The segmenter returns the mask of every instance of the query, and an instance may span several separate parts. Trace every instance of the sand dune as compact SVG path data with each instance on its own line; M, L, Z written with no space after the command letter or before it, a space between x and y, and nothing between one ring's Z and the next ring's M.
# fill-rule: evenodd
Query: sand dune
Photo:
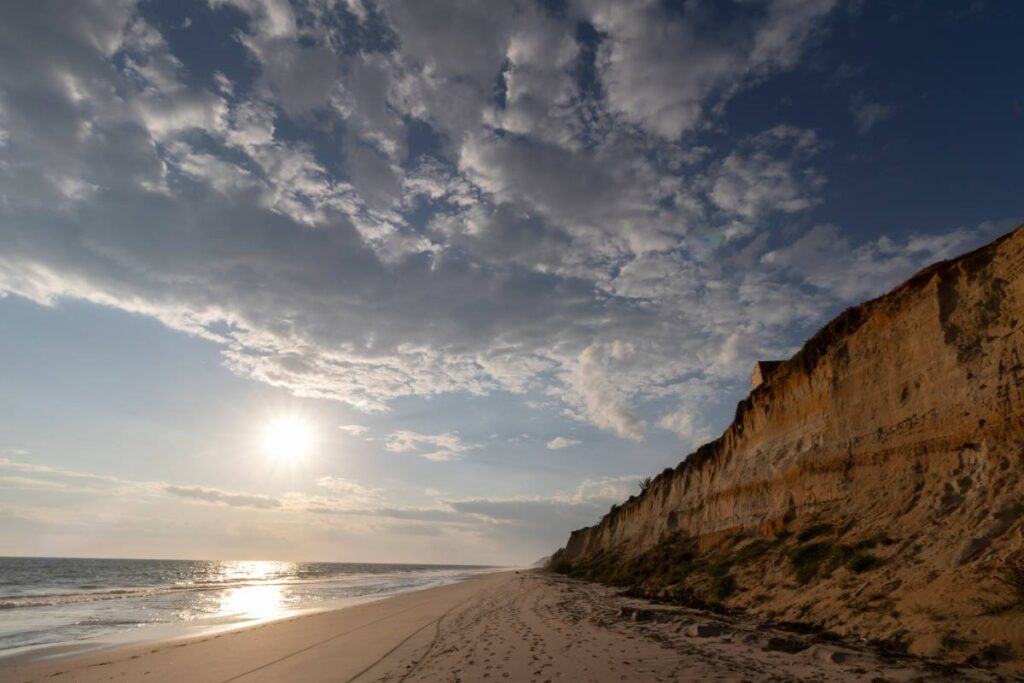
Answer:
M459 584L396 596L379 602L298 617L238 631L184 640L139 644L44 662L5 661L0 682L189 681L197 682L320 681L344 682L399 681L506 681L541 682L592 681L763 681L812 680L826 681L995 680L982 672L941 670L914 659L885 660L869 651L760 627L753 623L683 608L661 607L619 596L611 589L536 572L506 573L485 576Z

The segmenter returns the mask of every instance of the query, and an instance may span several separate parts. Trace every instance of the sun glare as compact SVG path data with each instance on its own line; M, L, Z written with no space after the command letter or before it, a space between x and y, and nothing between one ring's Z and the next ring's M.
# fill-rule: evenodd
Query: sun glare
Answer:
M292 416L283 416L274 419L267 425L263 433L262 442L264 452L273 460L284 463L290 463L301 459L309 453L312 445L312 430L307 422L298 417Z

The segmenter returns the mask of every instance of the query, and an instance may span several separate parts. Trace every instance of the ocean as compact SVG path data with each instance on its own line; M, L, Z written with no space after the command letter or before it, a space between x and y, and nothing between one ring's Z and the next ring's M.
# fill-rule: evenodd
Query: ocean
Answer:
M257 561L150 560L0 557L0 656L22 652L26 649L75 643L82 646L114 640L144 639L150 635L232 628L314 609L336 607L397 593L457 582L497 568L459 565L422 565Z

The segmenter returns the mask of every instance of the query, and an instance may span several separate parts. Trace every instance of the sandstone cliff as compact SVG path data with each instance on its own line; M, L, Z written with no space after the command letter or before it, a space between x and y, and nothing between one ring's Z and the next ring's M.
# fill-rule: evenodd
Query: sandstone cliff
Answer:
M928 267L886 295L850 309L831 322L739 404L734 421L721 437L658 476L644 493L616 507L595 526L574 531L551 565L584 577L628 585L641 592L719 602L779 620L803 622L908 648L911 652L1020 670L1024 651L1024 279L1024 226L975 252Z

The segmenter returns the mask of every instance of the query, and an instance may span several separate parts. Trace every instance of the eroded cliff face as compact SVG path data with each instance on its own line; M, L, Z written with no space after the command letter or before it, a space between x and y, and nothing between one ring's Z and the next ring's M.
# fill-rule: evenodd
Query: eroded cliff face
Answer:
M736 589L720 591L724 603L788 620L811 621L832 630L903 642L914 652L957 658L954 639L959 639L961 655L975 654L1004 640L1024 656L1024 611L1020 611L1007 572L1022 549L1024 446L1024 226L980 250L927 268L885 296L850 309L833 321L738 406L735 421L720 438L665 472L642 494L613 509L597 525L576 531L552 562L568 566L611 557L617 566L683 539L701 554L723 554L760 537L779 549L753 562L726 570ZM814 524L819 530L820 552L836 558L811 575L792 576L802 546L795 536ZM701 583L683 571L647 584L651 590L670 591L673 584ZM851 571L841 563L859 548L871 548L871 567ZM866 596L878 596L883 608L872 607ZM867 542L885 536L886 544Z

